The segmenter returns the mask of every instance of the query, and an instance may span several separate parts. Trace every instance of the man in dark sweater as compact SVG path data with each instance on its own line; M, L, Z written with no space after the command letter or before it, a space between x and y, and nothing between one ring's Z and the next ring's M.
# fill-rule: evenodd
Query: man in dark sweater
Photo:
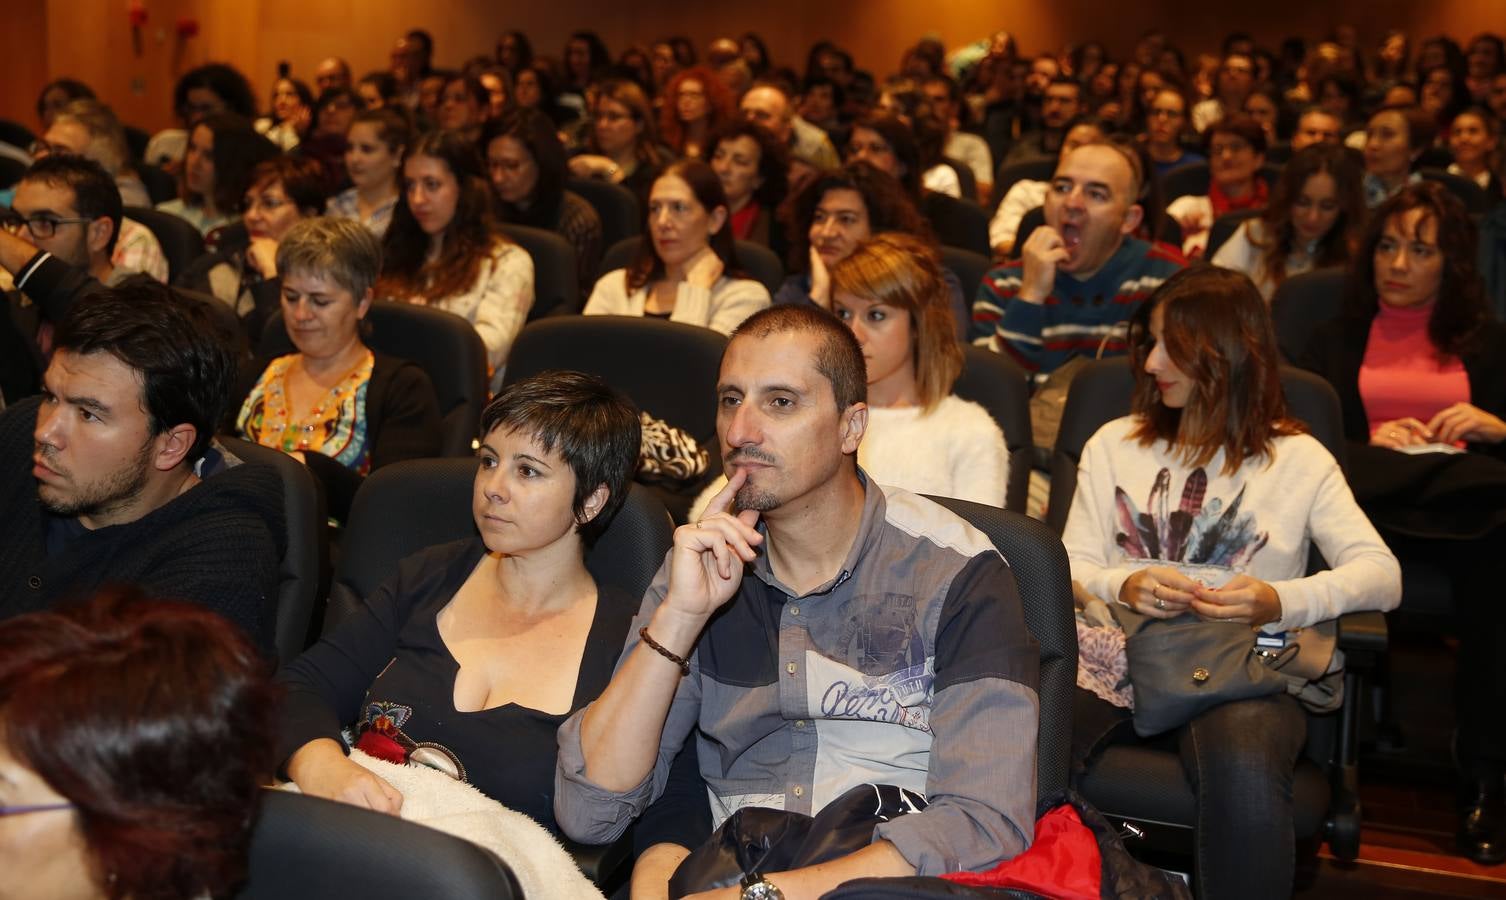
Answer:
M226 616L270 653L279 560L285 543L280 477L271 468L247 464L219 471L224 459L210 448L214 427L227 408L236 361L201 308L174 297L164 285L134 281L78 299L54 333L42 396L16 403L0 415L0 514L6 522L6 539L0 543L0 618L40 609L89 593L108 581L137 584L151 595L199 602Z
M1142 220L1141 196L1147 177L1134 150L1109 142L1081 145L1062 158L1047 189L1044 207L1045 223L1026 238L1020 258L987 272L973 307L973 341L1010 356L1029 372L1045 376L1078 355L1093 356L1101 347L1108 355L1125 353L1124 324L1138 306L1162 281L1186 265L1177 250L1133 237Z

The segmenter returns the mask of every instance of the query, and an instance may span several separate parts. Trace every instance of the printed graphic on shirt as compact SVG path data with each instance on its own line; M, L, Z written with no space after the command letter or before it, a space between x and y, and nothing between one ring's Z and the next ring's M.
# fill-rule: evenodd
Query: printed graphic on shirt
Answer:
M410 764L426 766L442 772L455 780L469 783L465 768L453 752L436 742L416 742L403 731L403 727L414 715L411 707L386 701L370 701L364 706L362 718L356 726L356 739L350 744L371 756L399 765Z
M1227 506L1222 498L1205 499L1208 479L1203 467L1195 468L1187 477L1176 507L1171 507L1171 473L1164 467L1158 472L1148 498L1145 512L1140 511L1123 487L1115 486L1115 541L1127 557L1134 559L1152 559L1185 564L1239 570L1245 569L1268 541L1268 532L1258 530L1254 514L1240 510L1244 492L1243 485Z
M901 667L881 674L866 674L815 652L807 652L807 693L813 716L819 719L848 719L900 725L929 734L928 717L934 680L934 658L922 658L913 664L906 660Z
M863 673L882 674L915 667L925 662L925 645L916 622L916 597L903 594L885 593L879 601L872 595L854 596L843 604L840 611L842 626L838 647L821 649L833 657L855 660Z

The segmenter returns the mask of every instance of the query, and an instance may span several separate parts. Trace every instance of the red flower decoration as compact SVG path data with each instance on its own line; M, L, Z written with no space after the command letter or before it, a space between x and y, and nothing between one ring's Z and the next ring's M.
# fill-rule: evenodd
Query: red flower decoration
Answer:
M176 23L176 31L180 39L185 39L195 37L199 32L199 24L197 19L189 17L180 17Z

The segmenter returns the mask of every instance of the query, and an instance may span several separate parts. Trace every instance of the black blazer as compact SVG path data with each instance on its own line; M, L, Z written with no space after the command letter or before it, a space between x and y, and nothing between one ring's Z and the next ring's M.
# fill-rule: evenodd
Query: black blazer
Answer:
M1373 319L1342 316L1318 328L1308 342L1298 365L1324 377L1334 387L1340 398L1346 439L1368 444L1370 429L1358 386L1358 379ZM1472 349L1462 356L1470 387L1470 402L1485 411L1506 420L1506 325L1489 320L1483 327ZM1506 445L1475 445L1471 449L1506 459Z

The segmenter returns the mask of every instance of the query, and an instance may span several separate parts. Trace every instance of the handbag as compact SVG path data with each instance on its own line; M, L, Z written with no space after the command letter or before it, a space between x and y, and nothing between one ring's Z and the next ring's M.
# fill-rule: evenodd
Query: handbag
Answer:
M1331 711L1343 703L1342 668L1332 668L1336 646L1336 627L1333 621L1269 637L1244 624L1205 621L1191 612L1169 619L1150 618L1120 606L1114 611L1127 635L1125 647L1129 676L1135 694L1134 729L1143 738L1176 728L1215 706L1223 703L1289 692L1315 713ZM1269 645L1279 639L1280 649Z

